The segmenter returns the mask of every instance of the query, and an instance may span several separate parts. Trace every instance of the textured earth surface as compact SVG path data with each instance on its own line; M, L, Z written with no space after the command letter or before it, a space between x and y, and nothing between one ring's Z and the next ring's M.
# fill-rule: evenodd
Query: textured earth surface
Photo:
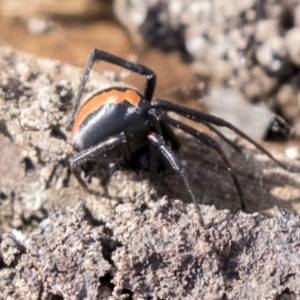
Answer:
M68 141L69 134L64 127L74 94L77 90L82 70L57 61L42 59L7 48L0 48L0 74L0 231L0 299L197 299L287 299L300 298L299 281L300 250L299 245L300 225L299 221L300 199L299 161L288 160L283 154L273 154L287 167L287 171L241 140L237 141L242 150L240 154L220 140L221 146L230 160L244 192L247 213L235 213L241 206L232 180L218 155L191 138L181 134L182 148L178 155L183 162L198 198L207 228L203 228L199 225L195 208L189 201L181 179L175 174L150 180L147 173L121 170L108 178L107 165L87 165L82 171L82 175L89 185L91 192L84 192L68 168L68 158L74 153ZM119 76L104 71L103 75L93 73L86 89L87 93L97 88L104 88L119 82Z

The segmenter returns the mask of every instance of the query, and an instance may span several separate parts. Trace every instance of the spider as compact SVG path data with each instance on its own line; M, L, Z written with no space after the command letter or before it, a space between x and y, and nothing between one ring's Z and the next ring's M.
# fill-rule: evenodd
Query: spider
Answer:
M246 210L241 187L228 159L217 142L205 134L169 116L167 112L171 111L196 122L200 122L207 126L227 142L231 144L213 125L227 127L251 143L279 165L286 168L265 149L240 130L228 122L214 116L163 100L153 98L156 82L156 74L150 69L143 65L130 62L106 52L95 49L91 53L85 70L67 122L67 129L71 131L71 144L77 153L69 159L70 168L81 185L87 190L87 186L79 174L78 167L87 161L115 162L133 169L143 166L147 168L151 176L157 176L159 172L173 170L181 176L187 191L197 210L200 224L204 226L203 219L199 205L191 187L191 183L183 166L174 153L180 148L180 143L172 128L175 127L187 133L217 152L222 159L235 184L239 197L242 209ZM91 70L95 62L101 60L121 67L146 77L145 89L143 93L131 88L117 86L98 91L91 96L78 111L79 103Z

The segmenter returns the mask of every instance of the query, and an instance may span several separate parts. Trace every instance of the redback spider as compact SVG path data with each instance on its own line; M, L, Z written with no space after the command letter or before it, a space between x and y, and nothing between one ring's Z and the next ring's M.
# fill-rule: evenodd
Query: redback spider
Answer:
M167 112L171 111L197 122L203 123L210 128L223 139L230 143L223 135L209 124L227 127L254 145L279 165L285 167L265 149L233 125L217 117L163 100L152 99L156 82L156 74L150 69L142 65L130 62L118 57L100 50L94 49L91 54L84 72L67 124L67 130L72 127L71 142L77 153L69 160L72 171L81 185L86 189L86 184L80 176L77 168L87 161L115 162L133 169L146 165L151 175L155 176L162 170L174 170L181 176L187 191L197 210L200 223L204 224L199 204L192 190L190 182L185 170L180 161L174 154L180 147L180 143L170 126L178 128L194 137L207 146L214 149L222 159L235 184L240 200L242 209L245 210L245 205L241 188L238 180L233 171L229 161L216 141L208 136L185 124L168 116ZM147 77L146 86L143 94L131 88L117 86L96 92L86 101L77 113L80 100L94 62L102 60Z

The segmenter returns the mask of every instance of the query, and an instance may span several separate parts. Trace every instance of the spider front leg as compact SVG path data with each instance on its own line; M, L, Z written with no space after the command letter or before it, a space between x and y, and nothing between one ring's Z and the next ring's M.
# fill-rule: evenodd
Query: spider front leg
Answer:
M90 55L88 62L85 68L83 76L81 80L78 92L75 98L73 103L73 107L68 119L66 127L69 131L73 123L80 101L86 83L93 66L96 61L105 61L112 64L117 65L133 72L146 76L147 80L145 89L144 93L144 97L149 101L152 99L156 83L156 74L150 69L142 65L133 63L98 49L94 49Z
M81 177L78 171L78 167L87 161L95 160L100 161L99 156L104 153L110 151L114 148L121 147L121 151L122 155L121 154L120 160L129 161L131 157L130 149L128 144L124 133L120 133L120 134L109 138L106 140L98 144L80 152L75 155L69 159L70 167L73 173L80 184L85 190L88 190L87 186Z
M193 202L198 213L199 220L200 224L204 227L204 223L201 211L199 205L199 204L192 190L190 182L185 170L180 161L174 154L172 150L167 146L165 142L161 136L155 133L151 133L153 134L148 135L148 139L151 144L156 147L157 147L160 152L163 156L168 162L174 171L178 173L181 177L182 178L185 185L186 189L190 196Z

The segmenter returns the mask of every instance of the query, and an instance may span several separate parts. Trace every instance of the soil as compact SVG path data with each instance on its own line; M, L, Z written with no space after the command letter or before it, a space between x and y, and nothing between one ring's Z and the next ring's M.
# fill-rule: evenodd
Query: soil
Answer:
M241 205L235 186L226 168L217 153L178 131L182 146L177 155L183 163L199 201L206 228L200 227L196 210L189 198L180 177L175 174L150 179L148 172L121 170L112 174L107 165L86 165L80 173L89 186L89 192L83 190L69 169L68 158L74 154L65 125L72 100L77 90L84 66L92 48L99 48L152 67L158 75L157 96L198 109L202 107L198 100L202 91L188 67L176 52L166 54L155 49L137 48L132 45L123 29L110 19L84 23L52 21L53 30L35 35L24 28L24 21L1 20L0 42L13 47L0 47L0 241L0 299L227 299L296 299L300 297L299 282L300 249L298 243L300 235L300 198L299 161L290 159L282 152L288 145L277 142L267 149L287 168L282 168L252 146L240 139L235 141L242 150L241 154L216 137L229 160L242 188L247 212L240 212ZM93 72L86 88L86 93L119 83L123 79L139 87L143 86L143 80L125 76L119 69L103 64L101 73ZM14 47L32 54L16 51ZM294 145L298 146L298 141L289 141ZM275 153L274 148L282 150Z

